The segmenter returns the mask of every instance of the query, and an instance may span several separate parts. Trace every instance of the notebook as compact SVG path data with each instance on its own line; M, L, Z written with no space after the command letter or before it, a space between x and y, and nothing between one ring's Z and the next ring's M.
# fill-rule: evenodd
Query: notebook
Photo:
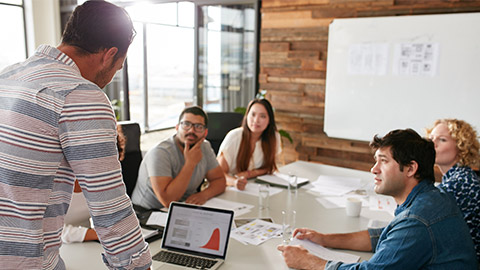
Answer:
M152 268L164 270L169 269L217 269L224 261L226 257L227 247L233 220L234 212L230 210L207 207L176 202L171 202L166 225L164 230L160 252L153 256L153 261ZM194 266L190 260L197 261Z

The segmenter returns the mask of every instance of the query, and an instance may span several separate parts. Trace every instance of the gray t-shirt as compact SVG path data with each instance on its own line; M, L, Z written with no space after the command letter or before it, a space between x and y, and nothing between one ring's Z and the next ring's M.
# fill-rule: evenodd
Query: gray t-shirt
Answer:
M164 207L157 198L153 190L149 177L158 176L166 176L175 179L180 172L184 165L185 161L183 153L176 143L175 135L164 141L163 141L147 152L141 163L138 177L136 185L132 195L132 200L133 204L138 205L147 209L159 209ZM212 148L209 142L205 140L201 145L202 157L201 161L197 164L195 168L186 191L180 200L183 201L191 195L197 192L197 188L201 185L208 171L219 166Z

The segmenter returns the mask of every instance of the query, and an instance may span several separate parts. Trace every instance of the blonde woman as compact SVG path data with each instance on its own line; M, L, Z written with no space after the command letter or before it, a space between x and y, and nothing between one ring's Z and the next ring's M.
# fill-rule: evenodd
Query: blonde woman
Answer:
M476 174L471 167L477 165L479 160L479 150L480 146L476 132L469 124L464 121L455 119L440 119L434 122L433 128L427 130L427 135L435 143L436 158L435 163L443 174L441 184L438 186L453 195L459 207L470 230L477 254L477 260L480 260L480 182Z

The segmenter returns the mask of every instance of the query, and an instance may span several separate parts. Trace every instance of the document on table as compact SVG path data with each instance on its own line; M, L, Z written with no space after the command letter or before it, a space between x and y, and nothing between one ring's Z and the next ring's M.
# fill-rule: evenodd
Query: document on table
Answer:
M231 233L231 237L243 243L246 243L254 245L259 245L264 242L272 238L280 237L282 232L282 225L273 223L258 219L252 221L235 229Z
M169 214L165 212L155 211L153 213L152 211L146 223L146 225L156 225L165 227L168 215Z
M322 195L339 196L355 190L360 189L364 186L359 178L346 177L336 176L330 176L320 175L316 181L312 183L314 187L310 190L318 193Z
M359 261L361 257L343 252L333 251L322 246L314 243L308 240L301 240L294 238L290 243L290 245L301 245L311 253L323 259L330 261L340 261L346 263L354 263Z
M148 238L159 234L159 231L158 230L154 230L146 229L142 227L141 228L141 232L144 238L144 239L148 239Z
M280 173L278 172L273 173L275 174L270 174L258 176L257 179L261 181L266 182L272 185L283 187L288 187L289 183L289 175ZM308 183L309 179L307 178L297 177L297 186L299 187L307 183Z
M245 190L239 190L235 187L231 186L226 189L230 190L259 197L259 191L258 184L254 183L248 183L245 188ZM269 196L272 196L281 192L282 190L282 188L275 187L271 186L269 189Z
M352 198L352 197L360 199L362 202L362 207L366 207L369 206L370 201L368 197L369 196L361 195L350 195L346 194L348 195L338 196L327 196L317 197L316 200L324 207L328 209L342 208L346 208L346 204L347 198Z
M370 198L370 210L374 210L385 211L389 213L390 215L394 216L395 209L397 208L397 204L393 197L389 196L382 195L376 194L378 195L371 195Z
M250 212L251 209L255 207L252 205L226 200L214 197L214 198L209 199L204 205L204 206L216 208L226 209L234 211L234 216L236 217L244 214Z

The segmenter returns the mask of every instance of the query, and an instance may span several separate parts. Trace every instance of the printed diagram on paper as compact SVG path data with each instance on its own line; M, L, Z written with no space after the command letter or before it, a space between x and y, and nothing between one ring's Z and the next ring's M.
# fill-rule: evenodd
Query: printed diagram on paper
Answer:
M436 43L401 43L395 45L393 63L393 75L420 76L435 76L437 71L437 66L439 51L439 45Z

